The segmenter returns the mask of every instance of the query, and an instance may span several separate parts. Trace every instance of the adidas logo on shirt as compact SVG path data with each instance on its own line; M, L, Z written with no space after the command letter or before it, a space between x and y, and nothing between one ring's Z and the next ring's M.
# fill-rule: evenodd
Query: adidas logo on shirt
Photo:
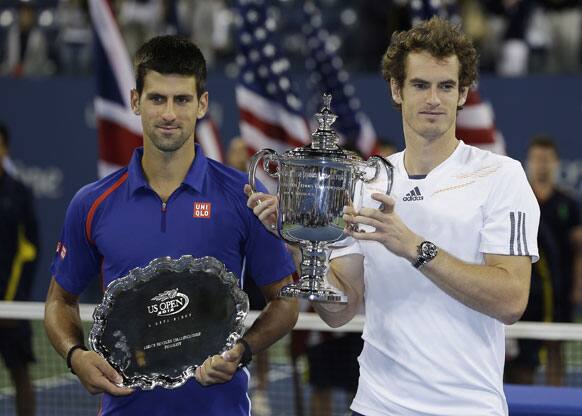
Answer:
M417 201L422 200L424 199L420 192L419 188L417 186L413 189L403 197L403 201Z

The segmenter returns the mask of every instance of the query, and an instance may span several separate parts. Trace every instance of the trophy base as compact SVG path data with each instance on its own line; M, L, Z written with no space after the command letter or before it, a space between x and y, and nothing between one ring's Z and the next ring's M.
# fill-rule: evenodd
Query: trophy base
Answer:
M328 286L321 281L308 279L303 279L298 282L290 284L281 289L279 293L279 297L298 298L303 298L315 302L344 304L347 303L347 296L338 290Z

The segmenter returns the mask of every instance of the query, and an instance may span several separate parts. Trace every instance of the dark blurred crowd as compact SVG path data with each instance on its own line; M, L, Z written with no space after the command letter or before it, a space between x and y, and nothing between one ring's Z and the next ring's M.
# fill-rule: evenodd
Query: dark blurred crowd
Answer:
M429 6L448 15L452 9L457 19L479 47L481 71L506 76L532 74L575 74L581 72L582 0L362 0L355 2L348 0L316 0L315 4L321 9L324 27L331 33L329 44L343 59L348 70L376 73L380 57L387 46L392 31L408 29L415 20L415 11ZM93 39L87 0L5 0L0 3L0 74L16 76L83 75L92 73ZM235 0L113 0L114 11L130 53L151 36L162 33L179 33L192 39L203 50L212 71L223 71L232 76L236 75ZM284 53L290 58L292 66L299 70L303 68L306 43L300 27L306 23L301 11L304 0L266 0L270 14L277 23L279 40Z

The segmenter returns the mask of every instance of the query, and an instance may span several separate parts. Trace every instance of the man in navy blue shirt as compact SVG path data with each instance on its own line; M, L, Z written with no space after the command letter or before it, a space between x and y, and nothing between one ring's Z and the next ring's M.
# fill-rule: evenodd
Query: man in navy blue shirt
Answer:
M254 353L265 349L292 329L297 319L297 303L277 297L278 290L292 281L293 264L282 242L266 230L248 207L243 189L246 179L244 174L206 158L194 141L196 121L207 113L208 95L205 89L206 69L204 59L198 48L187 40L171 36L153 38L140 48L136 57L136 88L130 92L133 112L142 117L144 148L136 150L129 166L81 189L71 201L51 271L53 276L46 301L45 327L53 346L63 356L88 391L94 394L103 392L102 415L250 415L248 391L249 374L245 367L238 368L247 347ZM146 266L152 259L164 256L176 258L186 254L196 257L213 256L223 262L228 269L240 277L244 266L260 287L268 303L257 320L244 336L246 342L238 343L226 353L210 357L197 369L195 377L181 387L171 390L157 388L149 392L117 387L122 378L101 356L84 348L82 328L77 307L79 295L93 278L100 274L105 286L134 268Z

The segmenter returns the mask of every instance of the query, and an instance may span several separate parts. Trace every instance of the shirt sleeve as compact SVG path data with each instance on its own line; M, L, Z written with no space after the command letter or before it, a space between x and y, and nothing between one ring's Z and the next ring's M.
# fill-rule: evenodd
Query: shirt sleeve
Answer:
M67 210L60 240L57 244L57 249L51 267L51 272L61 287L72 294L79 295L83 292L91 280L98 276L101 262L101 257L96 247L88 241L85 231L85 227L87 215L86 205L84 202L83 189L74 196Z
M533 263L539 259L538 251L537 236L540 217L540 209L534 194L527 180L524 170L517 161L511 161L506 164L496 177L489 196L484 207L484 225L480 233L481 240L480 251L484 253L505 255L530 256Z
M276 282L295 272L295 267L290 254L283 240L274 236L271 232L266 229L260 221L245 204L245 209L249 218L249 236L246 243L245 250L247 273L251 276L258 286L262 286ZM257 182L257 188L260 192L269 193L261 182Z

